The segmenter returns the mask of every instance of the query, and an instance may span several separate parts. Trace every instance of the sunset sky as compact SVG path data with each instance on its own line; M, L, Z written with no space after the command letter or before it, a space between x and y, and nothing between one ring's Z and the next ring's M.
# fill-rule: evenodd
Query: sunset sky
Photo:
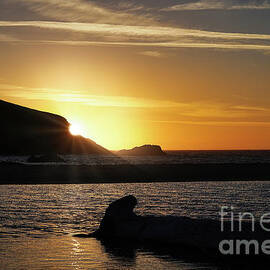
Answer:
M70 123L80 125L85 135L108 149L115 150L148 143L161 145L165 149L270 149L270 1L220 0L124 0L120 1L100 0L0 0L0 95L1 99L22 105L63 115Z

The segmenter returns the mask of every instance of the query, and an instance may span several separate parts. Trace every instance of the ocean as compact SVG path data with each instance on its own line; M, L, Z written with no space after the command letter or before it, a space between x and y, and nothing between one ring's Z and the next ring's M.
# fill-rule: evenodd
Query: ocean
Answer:
M131 194L137 197L138 205L135 210L137 214L144 215L150 214L157 216L163 215L184 216L203 219L219 219L220 206L233 206L236 212L251 212L257 217L270 211L270 206L268 202L270 193L270 182L198 182L172 183L165 182L161 183L96 184L36 185L0 185L0 269L6 270L17 269L35 270L40 269L167 269L224 269L220 265L181 254L177 254L162 247L120 246L90 238L76 238L73 234L93 232L98 226L109 203L125 195Z
M204 150L180 150L176 151L166 151L167 155L165 156L120 156L116 154L114 155L61 155L65 162L53 163L56 165L64 165L68 164L73 165L110 165L133 164L197 164L207 164L212 163L216 164L229 163L270 163L270 150L214 150L210 151ZM28 156L0 156L0 161L17 162L22 163L33 164L31 165L40 164L46 165L49 163L31 163L27 162Z

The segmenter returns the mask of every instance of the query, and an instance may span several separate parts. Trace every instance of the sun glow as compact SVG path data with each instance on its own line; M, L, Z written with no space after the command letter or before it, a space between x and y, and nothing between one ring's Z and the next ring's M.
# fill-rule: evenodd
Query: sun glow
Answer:
M69 132L73 135L79 135L84 136L84 131L82 127L80 127L82 126L76 123L71 123L73 124L70 124L69 128Z

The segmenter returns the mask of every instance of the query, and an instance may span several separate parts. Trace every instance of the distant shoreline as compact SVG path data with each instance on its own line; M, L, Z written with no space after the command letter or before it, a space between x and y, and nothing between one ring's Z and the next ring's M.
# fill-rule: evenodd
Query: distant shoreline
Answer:
M145 164L133 165L129 164L111 165L37 165L14 163L8 163L2 162L0 165L0 184L65 184L104 183L119 183L162 182L181 182L212 181L266 181L270 180L270 163L260 163L242 164L240 163L212 164Z
M270 152L270 149L185 149L167 150L165 149L162 151L170 153L173 152ZM112 152L114 152L113 150Z

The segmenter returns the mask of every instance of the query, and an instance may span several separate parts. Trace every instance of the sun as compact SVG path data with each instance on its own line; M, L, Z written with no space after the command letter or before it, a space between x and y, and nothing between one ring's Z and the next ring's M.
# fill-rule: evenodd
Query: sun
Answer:
M69 132L73 135L82 135L82 136L84 135L84 131L83 129L79 124L75 123L71 123L69 127Z

